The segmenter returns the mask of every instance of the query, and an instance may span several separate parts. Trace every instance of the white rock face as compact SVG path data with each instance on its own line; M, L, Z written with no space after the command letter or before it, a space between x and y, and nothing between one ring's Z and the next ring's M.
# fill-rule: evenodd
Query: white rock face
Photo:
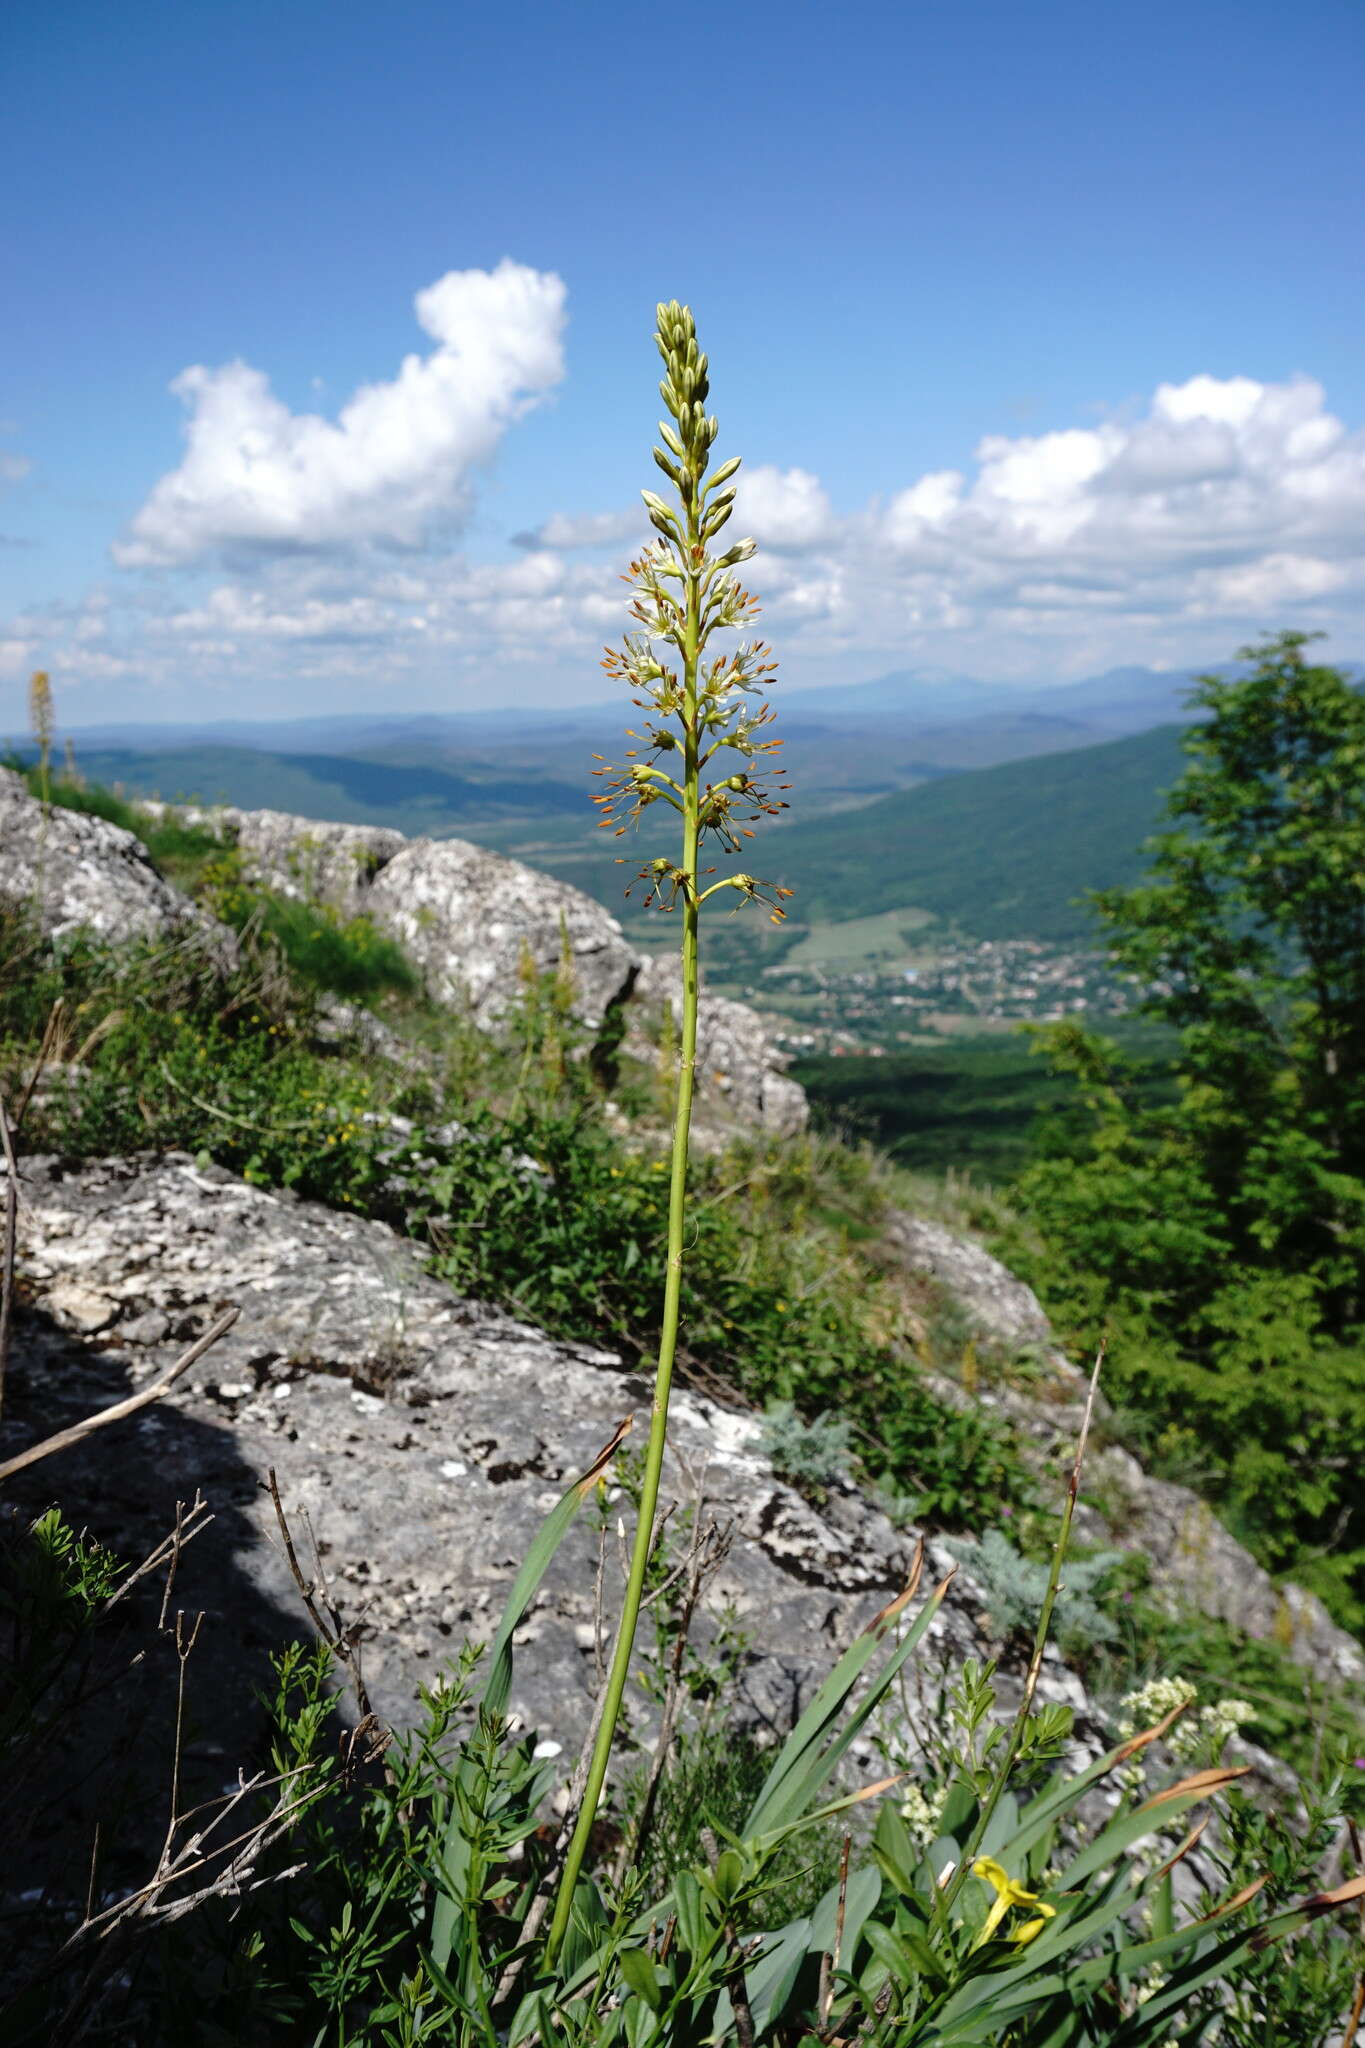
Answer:
M110 939L186 940L204 947L224 966L236 957L234 934L201 911L158 875L141 843L133 834L105 820L42 804L14 771L0 769L0 900L33 907L46 936L63 939L81 928Z
M628 993L637 961L614 917L587 895L499 854L460 840L409 841L379 869L363 900L373 918L405 947L437 1001L468 1003L477 1021L491 1022L523 993L525 964L545 973L556 969L567 946L578 1015L592 1027L600 1024L609 1007Z
M346 917L368 908L368 889L381 868L408 843L403 834L394 829L308 820L270 810L222 812L223 825L230 826L252 874L266 885L290 896L329 903Z
M612 1005L628 998L632 1025L627 1048L648 1063L655 1057L648 1036L666 1005L681 1019L681 975L677 960L640 957L629 947L616 920L594 899L515 860L461 840L408 839L394 829L312 821L279 812L224 809L183 813L190 820L215 823L244 855L249 876L278 891L330 905L345 917L365 913L404 947L434 999L467 1007L478 1024L491 1024L521 995L526 961L543 973L557 969L566 940L576 989L576 1012L590 1028L598 1028ZM783 1073L787 1062L763 1018L743 1004L703 992L699 1020L697 1091L703 1122L709 1117L719 1135L740 1126L789 1136L805 1127L809 1112L804 1090Z
M783 1072L788 1057L777 1048L765 1019L744 1004L708 993L703 986L699 1001L696 1080L701 1104L726 1112L736 1122L781 1136L794 1135L805 1127L810 1113L804 1090ZM644 961L634 986L633 1003L642 1019L655 1018L668 1006L676 1031L682 1023L682 985L680 964L675 958L658 956ZM647 1057L649 1049L637 1040L634 1050Z
M262 1481L272 1466L298 1526L305 1509L346 1609L366 1613L366 1677L380 1710L406 1722L417 1691L466 1635L489 1636L525 1547L552 1503L628 1414L645 1430L652 1388L610 1352L559 1342L484 1305L464 1300L422 1270L420 1248L380 1224L270 1194L182 1155L68 1164L55 1159L24 1162L20 1252L26 1304L11 1360L3 1448L10 1452L118 1396L163 1366L228 1301L240 1307L239 1322L163 1404L33 1473L21 1501L60 1494L68 1514L129 1555L164 1530L177 1502L202 1489L219 1521L187 1557L176 1600L211 1608L226 1679L251 1644L299 1632L300 1618ZM850 1483L836 1484L818 1509L778 1479L760 1446L761 1422L682 1387L675 1396L667 1491L686 1503L703 1480L708 1511L736 1533L698 1632L704 1638L731 1602L750 1641L740 1685L742 1716L774 1730L789 1725L843 1646L904 1583L915 1542ZM519 1640L514 1706L547 1737L575 1750L590 1706L597 1538L587 1506L553 1563ZM930 1670L986 1649L970 1579L959 1575L921 1662ZM1075 1681L1051 1660L1044 1694L1066 1697ZM941 1578L953 1561L935 1544L927 1571ZM637 1724L652 1710L631 1696Z
M492 1024L523 992L526 961L542 973L557 969L566 939L575 989L575 1013L591 1028L599 1027L609 1007L627 994L638 962L614 917L586 894L495 852L461 840L409 839L394 829L315 821L288 814L227 808L185 815L215 824L242 851L249 877L284 893L330 906L346 917L364 913L405 948L434 1000L468 1008L477 1024Z

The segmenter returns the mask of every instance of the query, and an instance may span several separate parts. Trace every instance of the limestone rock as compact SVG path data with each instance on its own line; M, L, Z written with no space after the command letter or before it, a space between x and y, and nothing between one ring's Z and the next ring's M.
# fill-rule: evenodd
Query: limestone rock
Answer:
M599 1026L610 1007L628 994L637 962L615 919L588 895L501 855L462 840L410 841L379 869L363 900L372 917L404 946L436 1000L467 1003L477 1022L492 1022L522 993L525 962L544 974L556 970L567 947L578 1015L590 1026Z
M627 1050L649 1063L664 1006L681 1017L681 976L676 960L640 957L629 947L616 920L596 900L517 861L460 839L409 839L388 828L321 822L273 811L183 810L186 821L212 825L241 851L249 878L286 894L328 905L344 917L366 914L405 948L434 1000L464 1006L479 1025L490 1025L520 996L527 959L542 973L557 970L567 940L580 1020L596 1030L617 1003L628 1004ZM721 1140L739 1127L791 1136L805 1127L809 1112L804 1090L783 1072L788 1062L767 1022L744 1004L703 992L699 1020L697 1099L701 1142Z
M1365 1681L1365 1655L1354 1638L1336 1626L1316 1596L1292 1584L1277 1584L1192 1490L1154 1478L1121 1446L1091 1449L1078 1528L1087 1539L1129 1549L1149 1559L1156 1594L1227 1623L1255 1639L1271 1641L1319 1677L1356 1686ZM966 1409L984 1405L999 1410L1038 1454L1039 1465L1057 1485L1072 1454L1083 1414L1087 1375L1064 1356L1035 1293L975 1241L928 1220L893 1210L886 1223L886 1244L911 1276L930 1281L959 1306L987 1349L986 1368L970 1390L941 1373L930 1376L935 1397ZM1111 1413L1101 1395L1095 1406L1099 1421Z
M781 1136L792 1136L805 1128L810 1111L804 1090L783 1071L788 1061L761 1015L744 1004L709 993L703 986L699 1001L696 1083L699 1108L730 1121ZM629 1048L645 1060L655 1055L639 1024L654 1025L667 1007L675 1029L680 1028L682 1013L681 965L674 957L654 956L642 964L633 989L633 1008L638 1022Z
M184 813L188 819L215 824L242 853L248 877L285 894L328 905L346 918L364 913L403 946L435 1001L466 1006L476 1023L489 1025L519 998L527 960L541 973L557 969L567 942L578 1016L593 1029L600 1026L609 1008L628 994L638 962L614 917L586 894L498 853L459 839L408 839L395 829L317 821L272 811L226 809Z
M933 1279L965 1309L980 1332L1014 1353L1032 1347L1055 1349L1049 1322L1033 1291L976 1242L951 1231L939 1223L895 1209L886 1218L885 1237L909 1270Z
M225 966L235 958L236 942L229 929L211 919L159 876L135 835L103 819L44 804L30 793L20 774L0 768L0 901L34 906L46 936L62 939L82 929L109 939L179 940L200 947L217 963Z
M408 842L396 829L314 821L270 810L234 811L220 813L224 827L231 831L254 879L284 894L329 904L347 918L369 908L368 889L377 874Z
M264 1475L273 1467L299 1533L310 1523L347 1617L365 1614L367 1679L381 1712L410 1719L415 1690L467 1636L488 1637L526 1544L549 1506L628 1413L646 1423L650 1388L608 1352L563 1343L454 1293L422 1271L416 1247L379 1225L267 1193L179 1155L68 1166L53 1158L24 1165L20 1251L27 1308L16 1333L3 1440L9 1452L117 1396L164 1365L226 1301L240 1306L240 1321L164 1403L22 1478L20 1505L61 1497L67 1514L128 1556L166 1530L180 1501L202 1489L219 1520L183 1559L176 1600L208 1607L223 1663L213 1682L225 1689L254 1646L306 1632L275 1535ZM759 1447L761 1424L684 1388L678 1392L667 1488L686 1501L702 1486L709 1513L735 1524L735 1544L710 1598L711 1621L729 1601L747 1640L741 1710L752 1723L783 1729L854 1632L905 1582L913 1541L849 1484L817 1510L777 1478ZM589 1704L598 1537L589 1506L554 1562L520 1639L513 1705L549 1739L576 1746ZM976 1594L963 1574L938 1620L927 1663L984 1652ZM1076 1697L1076 1680L1051 1659L1046 1696ZM929 1567L940 1574L951 1564L933 1545Z

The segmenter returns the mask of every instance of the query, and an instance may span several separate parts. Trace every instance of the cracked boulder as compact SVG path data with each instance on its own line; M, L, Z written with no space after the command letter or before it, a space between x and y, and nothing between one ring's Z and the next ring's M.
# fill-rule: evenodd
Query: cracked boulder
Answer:
M452 1291L423 1271L416 1248L383 1226L252 1188L226 1173L178 1155L66 1166L52 1158L23 1166L20 1246L23 1293L0 1456L117 1398L161 1370L227 1302L240 1308L238 1323L160 1404L19 1478L20 1506L35 1509L51 1497L125 1557L141 1554L199 1489L218 1520L181 1561L176 1601L210 1610L203 1658L223 1701L246 1690L241 1669L265 1645L307 1632L276 1534L266 1481L273 1468L300 1546L311 1535L347 1619L361 1621L366 1678L378 1709L401 1723L462 1641L491 1635L519 1562L547 1510L628 1415L643 1440L651 1388L609 1352L561 1342ZM848 1482L815 1506L777 1478L760 1447L761 1423L683 1388L677 1393L665 1491L733 1528L733 1545L709 1596L702 1640L727 1609L744 1640L739 1714L757 1727L785 1729L856 1630L905 1584L914 1543ZM513 1707L547 1739L576 1746L584 1729L594 1677L595 1595L600 1541L607 1539L607 1621L615 1598L617 1497L582 1510L519 1632ZM928 1661L983 1653L978 1597L962 1574L936 1623ZM1075 1677L1051 1657L1045 1692L1084 1705ZM931 1547L930 1571L952 1566Z
M758 1012L741 1003L709 993L703 985L699 998L696 1078L697 1100L703 1125L746 1126L780 1137L797 1135L808 1123L809 1107L804 1089L784 1072L789 1058L776 1044L773 1027ZM681 1024L683 1003L680 961L671 956L653 956L644 961L635 982L631 1011L633 1029L626 1048L646 1063L659 1058L658 1042L665 1022L674 1047Z
M41 803L18 773L0 767L0 900L32 910L45 937L63 939L82 929L109 940L136 939L193 945L224 969L236 958L236 941L229 929L208 916L158 874L142 844L131 832L100 818Z

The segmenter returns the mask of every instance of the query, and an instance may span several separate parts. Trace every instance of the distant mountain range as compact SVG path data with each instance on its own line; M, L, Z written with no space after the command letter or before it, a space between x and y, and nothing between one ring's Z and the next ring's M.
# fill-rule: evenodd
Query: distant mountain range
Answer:
M71 734L83 773L137 794L275 808L358 823L390 823L409 833L501 835L520 826L572 839L589 826L592 755L617 755L629 709L614 701L563 708L210 721L90 725ZM788 762L806 821L970 769L1080 748L1181 717L1189 676L1127 667L1071 684L1010 687L936 669L899 670L857 685L776 692Z
M862 684L777 693L795 789L793 818L765 835L764 871L797 889L792 924L841 923L885 910L916 909L973 937L1077 939L1093 927L1083 892L1134 879L1142 870L1141 844L1160 823L1161 794L1178 778L1189 675L1129 667L1065 685L1010 688L934 671L902 670ZM621 913L625 878L617 856L633 842L606 842L593 828L591 755L620 756L623 709L617 702L565 709L218 722L210 725L104 726L73 734L78 765L87 777L139 794L280 809L320 819L389 824L410 834L461 835L495 846L578 885Z
M1069 730L1108 734L1148 728L1180 716L1193 673L1124 667L1068 684L1003 685L936 668L901 669L862 683L775 691L789 730L835 730L853 723L899 734L959 733L967 728L1026 728L1031 721L1059 721ZM75 729L73 737L82 747L157 753L218 747L291 754L321 753L330 757L417 748L483 753L536 742L556 747L584 736L610 735L621 725L622 704L616 699L566 707L514 707L457 712L371 713L296 718L135 723L109 722Z

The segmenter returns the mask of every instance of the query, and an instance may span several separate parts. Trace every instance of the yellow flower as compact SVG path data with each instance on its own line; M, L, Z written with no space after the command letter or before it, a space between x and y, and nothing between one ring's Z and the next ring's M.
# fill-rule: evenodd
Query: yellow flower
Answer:
M1016 1945L1024 1945L1040 1933L1048 1920L1055 1916L1056 1909L1010 1878L1002 1866L991 1857L979 1857L972 1864L973 1875L989 1883L997 1894L975 1944L978 1948L994 1936L1006 1914L1013 1908L1034 1908L1038 1916L1008 1936Z

